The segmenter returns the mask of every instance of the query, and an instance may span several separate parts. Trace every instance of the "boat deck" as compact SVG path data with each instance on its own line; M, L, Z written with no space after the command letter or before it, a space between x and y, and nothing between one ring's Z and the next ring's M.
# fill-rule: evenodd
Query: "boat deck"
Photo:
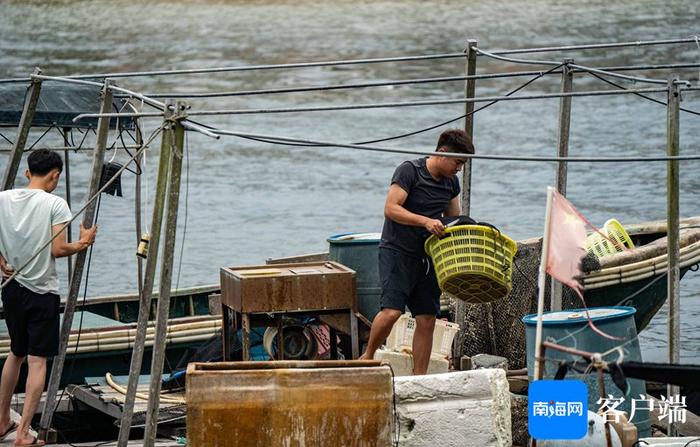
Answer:
M125 397L123 390L119 390L107 383L105 377L91 378L87 381L90 385L70 385L66 389L69 395L76 400L86 405L118 420L121 419ZM176 422L183 424L185 419L184 398L184 392L161 394L158 423L162 424ZM149 389L150 376L141 376L137 389L137 397L134 406L132 428L145 425L145 413L147 409L148 400L138 396L150 396ZM127 379L124 375L113 378L118 387L126 388Z

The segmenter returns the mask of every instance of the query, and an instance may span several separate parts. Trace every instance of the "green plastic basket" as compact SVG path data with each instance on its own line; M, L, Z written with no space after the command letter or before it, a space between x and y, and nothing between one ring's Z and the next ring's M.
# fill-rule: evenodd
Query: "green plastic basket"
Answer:
M587 251L599 258L611 255L625 250L634 248L634 244L623 226L615 219L610 219L605 223L601 232L607 236L607 239L597 232L592 233L587 237L586 244Z

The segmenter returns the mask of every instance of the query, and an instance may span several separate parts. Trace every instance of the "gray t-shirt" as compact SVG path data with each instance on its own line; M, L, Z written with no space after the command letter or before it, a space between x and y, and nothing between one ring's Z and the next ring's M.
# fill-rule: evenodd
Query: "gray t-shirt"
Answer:
M0 192L0 253L13 268L17 269L24 265L35 253L52 238L52 226L69 221L72 217L70 209L64 199L39 189L16 189ZM14 277L19 283L33 292L42 294L49 293L58 294L59 284L55 266L55 259L51 252L50 244L21 271Z
M404 208L413 213L435 219L441 217L448 207L451 200L460 194L460 186L458 176L445 177L435 181L426 167L426 157L421 159L406 161L396 168L390 184L396 184L406 191L408 195L403 205ZM384 224L381 238L380 247L392 249L414 257L421 258L426 256L423 245L430 233L422 227L403 225L386 218Z

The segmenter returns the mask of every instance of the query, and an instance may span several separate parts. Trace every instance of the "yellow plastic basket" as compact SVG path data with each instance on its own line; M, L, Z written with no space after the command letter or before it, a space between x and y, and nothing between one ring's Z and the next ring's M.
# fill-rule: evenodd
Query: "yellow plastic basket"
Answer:
M628 234L618 220L614 219L609 219L600 231L608 237L608 240L596 232L589 235L586 240L586 248L588 252L600 258L624 251L624 250L634 248L634 245Z
M503 298L508 295L512 287L511 279L513 258L517 250L517 244L511 239L491 227L479 225L463 225L445 228L446 236L442 238L432 235L425 241L425 250L431 256L441 290L468 303L487 303Z

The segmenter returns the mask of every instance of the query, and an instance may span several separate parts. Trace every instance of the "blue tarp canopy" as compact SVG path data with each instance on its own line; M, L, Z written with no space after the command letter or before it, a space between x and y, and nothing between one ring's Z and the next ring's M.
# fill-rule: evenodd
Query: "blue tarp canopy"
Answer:
M32 127L93 128L97 127L97 118L85 118L76 123L72 121L77 115L85 113L99 113L100 105L100 93L101 87L60 82L43 81L38 104L32 123ZM11 83L0 84L0 126L7 127L18 126L24 105L27 88L27 84ZM125 100L114 98L112 112L131 112L130 108L123 108ZM130 117L119 118L119 127L123 129L134 129L134 119ZM110 128L116 128L118 118L112 118L110 122Z

